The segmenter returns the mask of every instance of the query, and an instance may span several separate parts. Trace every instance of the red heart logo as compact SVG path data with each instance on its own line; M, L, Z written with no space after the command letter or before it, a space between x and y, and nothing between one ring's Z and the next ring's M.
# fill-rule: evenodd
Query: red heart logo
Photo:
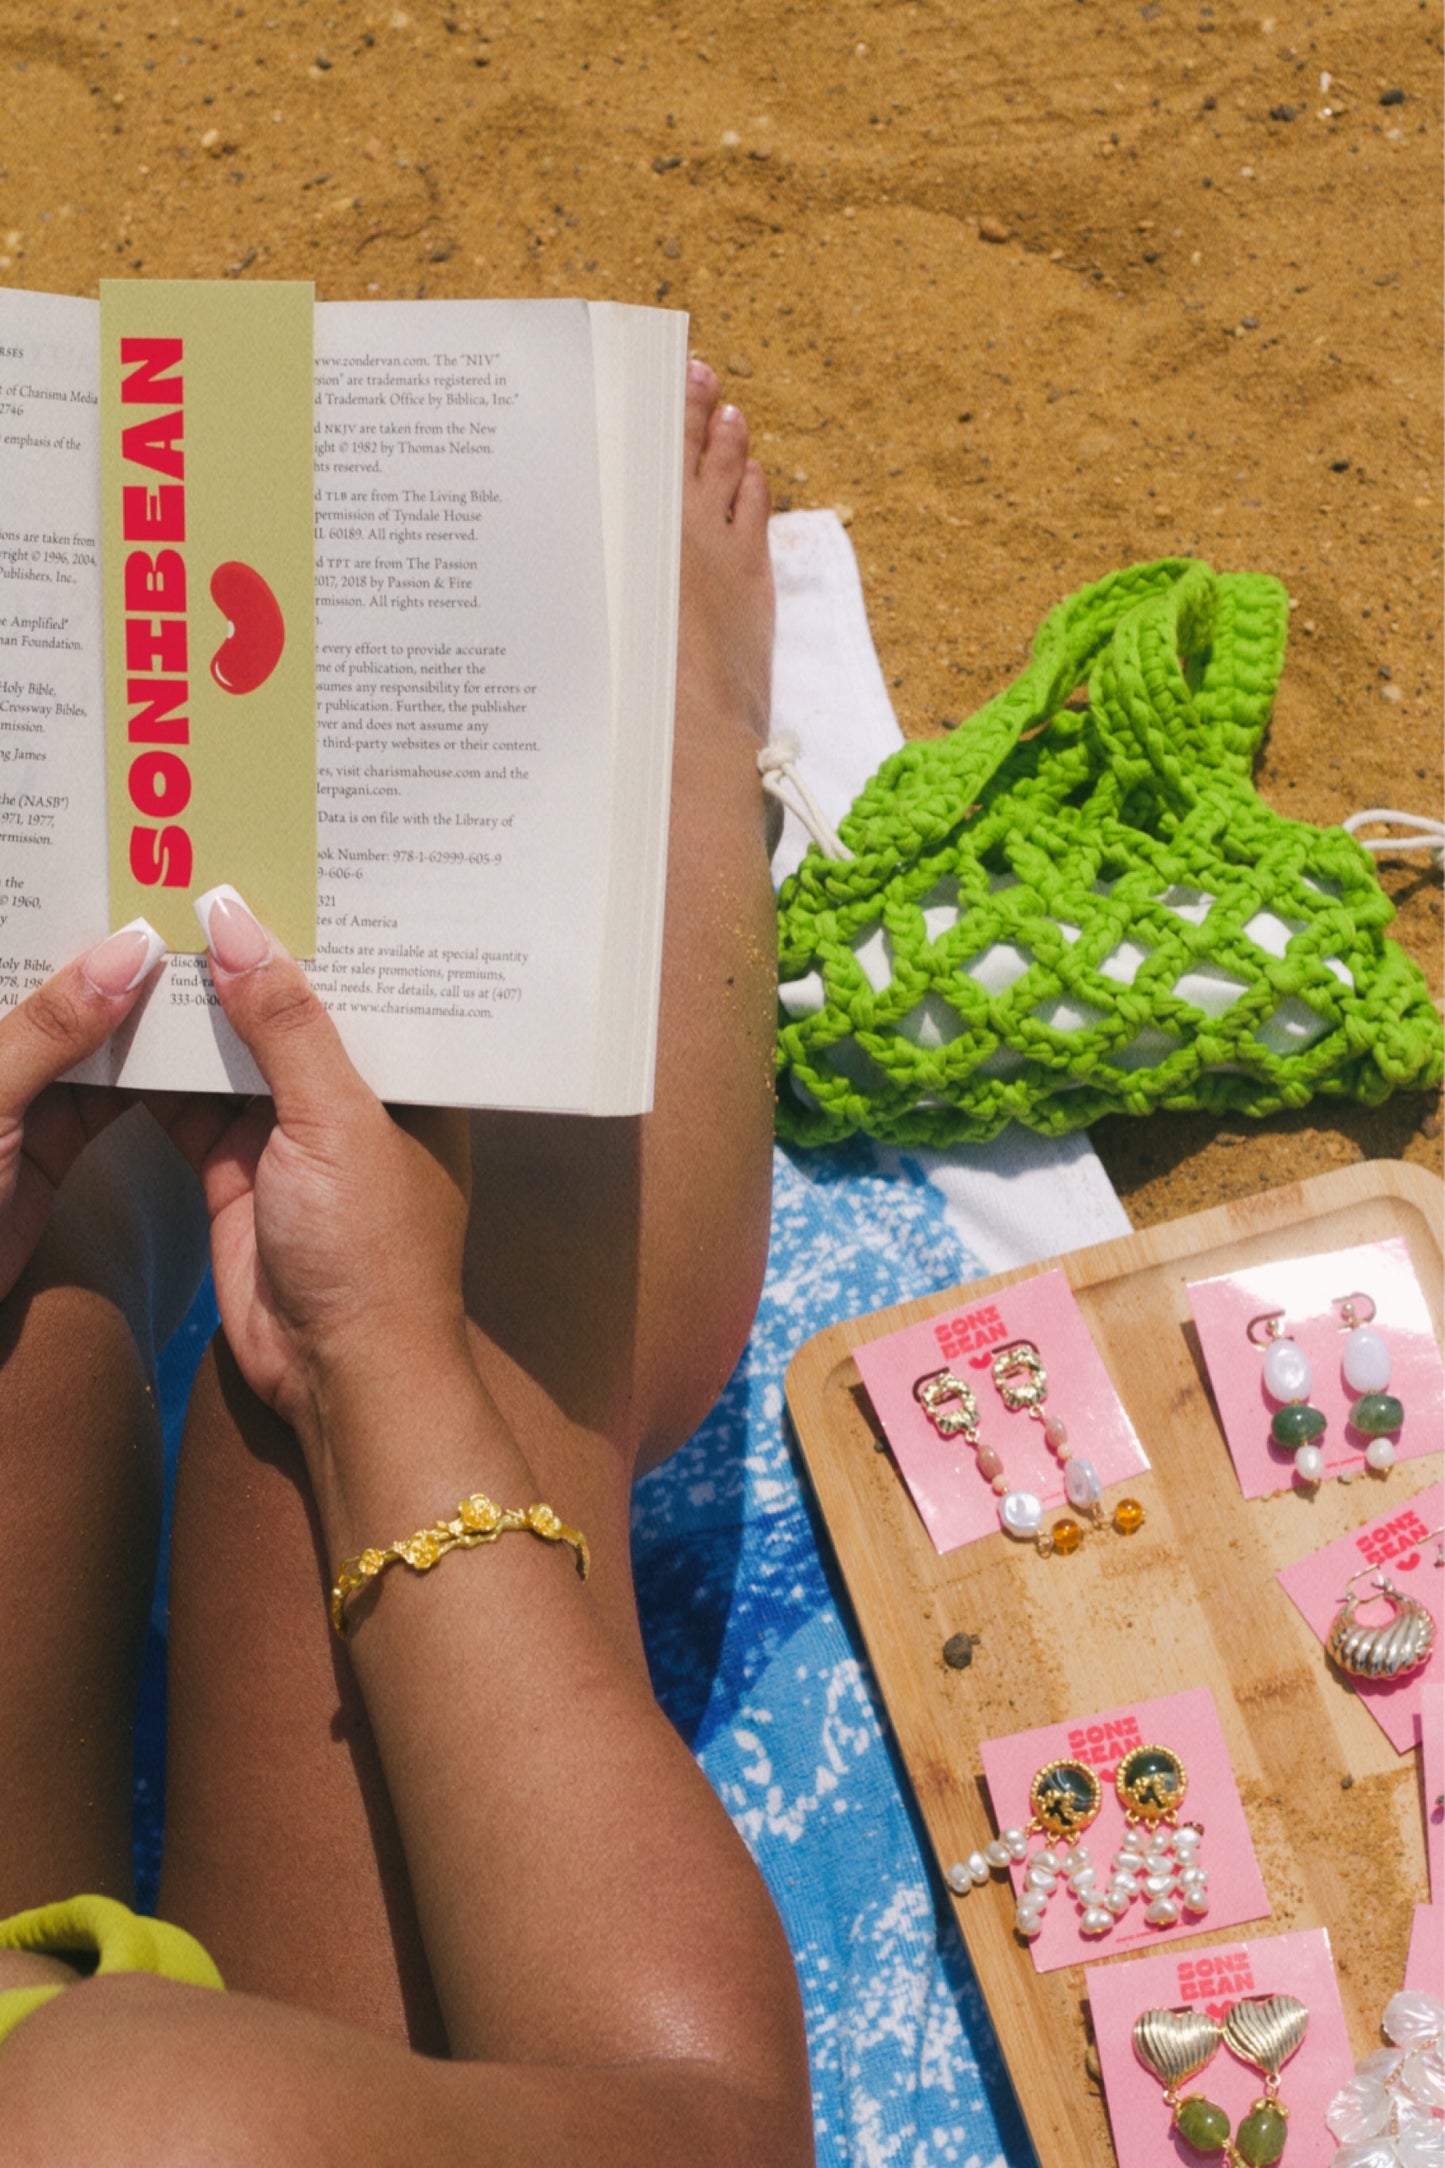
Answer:
M285 645L285 627L281 609L266 580L250 566L236 560L217 565L210 582L211 597L228 621L228 634L209 664L214 681L224 690L234 694L247 694L262 685L274 671Z

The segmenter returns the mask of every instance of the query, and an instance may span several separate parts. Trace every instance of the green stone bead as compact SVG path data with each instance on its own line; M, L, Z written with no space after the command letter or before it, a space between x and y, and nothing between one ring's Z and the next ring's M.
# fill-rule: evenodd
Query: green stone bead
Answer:
M1201 2095L1194 2095L1183 2100L1176 2111L1175 2122L1181 2137L1194 2151L1206 2155L1223 2153L1231 2131L1226 2112Z
M1287 2133L1287 2119L1278 2106L1265 2102L1255 2107L1241 2122L1235 2135L1235 2146L1241 2160L1250 2168L1273 2168L1283 2154Z
M1401 1427L1404 1417L1403 1405L1399 1399L1387 1393L1370 1393L1362 1396L1355 1404L1350 1417L1350 1424L1359 1434L1372 1438L1393 1433Z
M1311 1442L1323 1434L1327 1426L1327 1418L1321 1410L1307 1403L1293 1403L1281 1407L1274 1413L1270 1427L1272 1440L1281 1447L1292 1451Z

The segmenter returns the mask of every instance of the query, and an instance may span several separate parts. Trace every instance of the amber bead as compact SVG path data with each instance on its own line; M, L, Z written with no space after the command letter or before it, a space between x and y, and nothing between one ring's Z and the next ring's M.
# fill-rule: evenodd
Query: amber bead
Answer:
M1113 1526L1117 1532L1128 1535L1134 1533L1143 1523L1145 1517L1142 1505L1134 1498L1123 1498L1117 1503L1113 1516Z
M1082 1530L1076 1521L1066 1517L1055 1522L1051 1531L1053 1551L1067 1556L1079 1548L1082 1539Z

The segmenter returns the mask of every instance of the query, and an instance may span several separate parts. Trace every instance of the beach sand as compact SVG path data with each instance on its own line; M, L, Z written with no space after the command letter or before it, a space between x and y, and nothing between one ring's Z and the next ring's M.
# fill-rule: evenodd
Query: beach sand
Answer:
M1258 782L1277 809L1323 824L1376 804L1437 813L1441 805L1440 12L1433 0L1214 0L891 0L847 6L553 1L448 13L439 8L112 0L102 8L10 0L0 21L0 284L93 295L102 276L312 278L320 298L577 294L686 308L693 340L747 411L779 506L835 506L850 527L886 678L910 736L955 726L1019 670L1043 614L1068 592L1127 562L1175 553L1279 575L1295 603L1285 677ZM1406 1094L1375 1110L1328 1102L1258 1124L1200 1115L1105 1121L1094 1137L1135 1221L1147 1224L1367 1157L1442 1166L1439 1100ZM1398 936L1441 993L1441 878L1419 857L1383 862Z

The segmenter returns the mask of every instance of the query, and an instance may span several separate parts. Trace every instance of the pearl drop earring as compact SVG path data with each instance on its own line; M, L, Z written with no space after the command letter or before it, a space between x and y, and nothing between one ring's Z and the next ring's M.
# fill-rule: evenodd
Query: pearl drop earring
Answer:
M1115 1788L1128 1825L1123 1843L1116 1853L1102 1901L1115 1916L1121 1916L1137 1896L1145 1900L1144 1918L1151 1927L1176 1924L1182 1912L1201 1917L1209 1907L1207 1875L1198 1862L1203 1825L1178 1822L1178 1812L1187 1791L1188 1775L1179 1756L1163 1745L1149 1744L1130 1749L1116 1770Z
M1319 1483L1324 1471L1324 1454L1316 1441L1323 1435L1327 1421L1323 1411L1309 1403L1314 1381L1312 1367L1305 1352L1284 1330L1284 1311L1274 1311L1253 1318L1245 1330L1252 1344L1264 1349L1263 1379L1266 1391L1277 1404L1269 1427L1274 1444L1294 1453L1295 1472L1303 1483Z
M1062 1758L1045 1765L1033 1778L1029 1796L1033 1816L1025 1826L1006 1828L980 1852L948 1868L945 1879L956 1895L988 1880L989 1869L1004 1870L1012 1863L1024 1863L1024 1890L1017 1902L1015 1925L1021 1937L1032 1941L1042 1930L1044 1913L1061 1876L1080 1910L1079 1932L1094 1939L1111 1931L1115 1915L1103 1905L1097 1892L1097 1874L1087 1848L1078 1840L1097 1815L1103 1798L1099 1779L1086 1764ZM1050 1840L1030 1857L1029 1838L1040 1833Z
M1387 1391L1392 1370L1388 1345L1372 1323L1377 1310L1371 1295L1359 1291L1335 1300L1347 1335L1341 1362L1345 1382L1357 1396L1349 1418L1349 1427L1369 1441L1364 1452L1367 1465L1377 1472L1385 1474L1395 1461L1397 1451L1389 1433L1398 1432L1405 1418L1402 1402Z
M1100 1530L1109 1524L1101 1503L1103 1486L1093 1461L1072 1453L1067 1426L1060 1415L1043 1413L1048 1391L1047 1374L1037 1345L1024 1339L997 1348L991 1362L991 1377L1009 1414L1024 1411L1042 1426L1045 1441L1061 1467L1066 1499L1090 1529ZM1036 1520L1032 1532L1041 1555L1068 1555L1079 1547L1086 1529L1066 1515L1045 1532ZM1117 1533L1132 1534L1143 1523L1144 1513L1136 1499L1120 1499L1112 1522Z
M978 1402L972 1387L948 1368L922 1376L913 1383L912 1392L931 1424L945 1437L961 1435L974 1451L979 1470L995 1495L1000 1523L1006 1533L1022 1541L1036 1538L1043 1515L1042 1501L1033 1493L1011 1488L997 1450L980 1437Z

